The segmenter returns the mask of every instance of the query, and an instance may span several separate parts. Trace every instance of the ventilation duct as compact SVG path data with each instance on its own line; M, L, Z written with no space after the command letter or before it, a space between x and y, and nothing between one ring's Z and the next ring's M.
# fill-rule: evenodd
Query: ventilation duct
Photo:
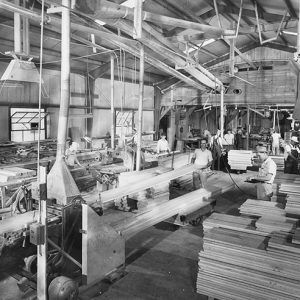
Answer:
M0 81L20 81L34 83L39 83L39 73L34 63L30 61L25 61L17 59L12 59L2 76Z

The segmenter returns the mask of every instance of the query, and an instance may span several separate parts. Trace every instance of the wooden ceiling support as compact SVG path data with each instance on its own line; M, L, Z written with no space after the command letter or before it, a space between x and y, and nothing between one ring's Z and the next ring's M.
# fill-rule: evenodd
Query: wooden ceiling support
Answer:
M283 0L287 7L289 12L290 16L294 18L298 18L297 14L290 0Z

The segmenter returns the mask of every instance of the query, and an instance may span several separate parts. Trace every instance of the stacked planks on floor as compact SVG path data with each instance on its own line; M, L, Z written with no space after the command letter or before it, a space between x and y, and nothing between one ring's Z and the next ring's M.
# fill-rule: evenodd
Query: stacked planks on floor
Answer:
M290 218L286 216L286 212L283 204L274 202L258 200L248 199L240 206L239 210L242 215L261 217L256 221L256 228L260 231L270 233L274 231L293 232L297 225L298 220L294 218Z
M231 169L234 170L246 170L248 166L252 166L253 151L243 150L230 150L228 153L228 164L229 164Z
M277 171L283 171L284 169L284 156L278 156L280 155L275 156L271 155L270 157L271 157L274 162L275 162L277 167Z
M169 182L167 181L165 182L156 184L152 187L147 188L116 199L114 202L116 208L126 211L134 210L143 211L151 209L160 203L164 202L169 200ZM128 186L133 185L144 180L148 180L166 172L170 171L170 169L161 167L157 167L155 168L147 169L142 171L124 172L119 175L119 187L124 187Z
M295 232L292 239L292 243L295 244L300 245L300 228L297 228L295 231Z
M243 231L248 229L251 230L255 229L254 224L254 220L250 218L247 217L235 216L224 214L218 213L214 213L210 215L210 217L203 221L203 228L204 234L210 230L211 229L216 227L220 227L230 229L239 230Z
M246 215L252 216L256 216L260 217L265 215L280 216L285 216L285 212L284 207L282 204L274 202L266 201L252 199L248 199L240 206L239 210L241 214Z
M275 238L275 234L270 235L258 230L247 229L247 224L242 217L229 216L230 224L228 228L223 228L219 220L215 221L206 220L205 223L212 229L205 230L203 245L203 250L199 254L199 268L197 280L197 292L215 298L229 300L276 300L300 299L300 257L299 246L288 243L283 243L282 238L292 235L288 233L279 233L281 240ZM228 225L226 220L224 227ZM212 228L215 222L216 227Z

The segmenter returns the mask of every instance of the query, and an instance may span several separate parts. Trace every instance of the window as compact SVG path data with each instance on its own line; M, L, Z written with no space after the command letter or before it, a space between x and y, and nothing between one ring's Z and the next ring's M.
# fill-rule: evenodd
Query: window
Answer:
M116 111L116 135L122 136L126 136L131 134L132 133L133 125L133 120L134 112L130 110L131 111Z
M11 108L10 111L11 133L11 141L17 142L32 141L38 140L39 116L38 109L34 108ZM41 139L45 139L46 134L45 133L45 119L47 114L44 109L41 109Z

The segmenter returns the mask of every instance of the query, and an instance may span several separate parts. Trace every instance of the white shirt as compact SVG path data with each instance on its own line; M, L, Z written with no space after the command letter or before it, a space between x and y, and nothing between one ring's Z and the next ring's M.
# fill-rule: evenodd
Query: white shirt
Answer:
M211 151L210 151L207 149L204 150L204 151L201 149L196 149L193 156L194 157L196 158L194 163L197 167L201 168L206 167L208 163L209 163L213 160Z
M233 145L234 143L234 134L230 133L231 134L225 134L224 137L224 141L223 145Z
M272 139L272 145L275 146L279 146L279 141L281 137L281 135L279 133L275 132L271 135Z
M262 163L260 170L259 168L259 175L257 176L261 176L263 177L268 175L269 174L273 175L269 181L262 182L265 183L272 184L274 181L274 177L275 179L277 167L274 161L269 157Z
M167 140L160 139L157 143L157 153L159 153L163 151L170 151L169 147L168 142Z

